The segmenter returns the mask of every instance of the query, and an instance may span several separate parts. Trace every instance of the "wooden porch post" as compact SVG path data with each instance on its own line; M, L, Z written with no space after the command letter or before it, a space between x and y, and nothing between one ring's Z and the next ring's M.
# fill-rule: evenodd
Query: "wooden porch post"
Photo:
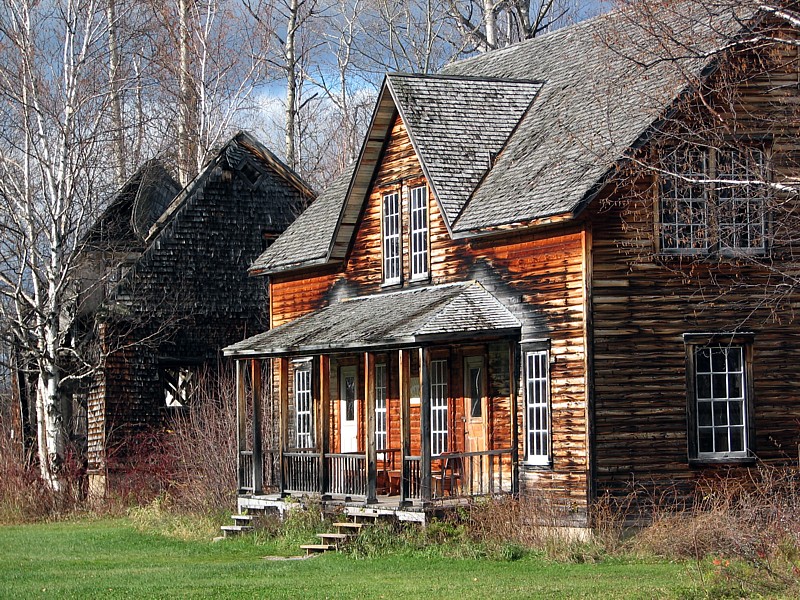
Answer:
M262 361L254 358L251 362L251 373L253 404L253 494L261 494L263 490L263 459L262 436L261 426L262 422Z
M399 379L400 413L401 459L401 505L408 504L410 493L410 480L411 474L410 465L405 458L411 455L410 432L410 357L409 352L401 349L399 353Z
M319 418L320 428L318 429L319 435L318 447L320 452L320 457L319 474L320 480L319 485L321 493L324 497L328 490L328 469L327 456L330 452L330 358L324 354L319 357L319 410L320 414Z
M289 375L288 362L288 358L278 358L278 372L279 436L279 474L280 478L279 487L280 493L284 494L286 487L286 476L284 460L284 454L288 445L288 379Z
M421 397L420 414L421 460L421 497L423 502L430 501L431 497L431 420L430 371L430 351L425 347L419 349L420 379L420 393Z
M365 431L367 502L372 503L377 502L376 482L377 478L377 458L375 434L375 359L373 354L366 351L364 355L365 385L365 413L364 417Z
M242 457L242 452L246 450L246 387L244 361L236 360L236 411L237 427L236 431L237 443L237 483L238 491L242 491L246 477L244 471L245 466Z
M509 379L511 434L511 448L512 478L511 482L512 490L512 494L517 495L519 491L519 449L518 400L518 384L519 380L517 343L512 339L509 343Z

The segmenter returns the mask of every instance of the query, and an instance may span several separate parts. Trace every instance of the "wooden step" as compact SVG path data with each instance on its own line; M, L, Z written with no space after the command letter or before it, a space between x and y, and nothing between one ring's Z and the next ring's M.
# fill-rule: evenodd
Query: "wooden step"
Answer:
M236 515L231 515L231 518L235 521L252 521L255 519L255 515L238 514Z
M300 546L300 548L306 550L308 556L314 553L320 553L329 551L336 550L336 546L329 544L305 544Z
M319 533L315 536L323 540L335 540L338 542L346 540L350 537L349 535L340 533Z
M351 531L349 533L352 535L358 534L363 527L363 523L349 522L334 522L333 526L337 527L340 533L341 533L343 529L348 529Z
M225 537L227 537L230 535L236 535L247 532L252 531L254 528L251 526L237 525L226 525L220 527Z

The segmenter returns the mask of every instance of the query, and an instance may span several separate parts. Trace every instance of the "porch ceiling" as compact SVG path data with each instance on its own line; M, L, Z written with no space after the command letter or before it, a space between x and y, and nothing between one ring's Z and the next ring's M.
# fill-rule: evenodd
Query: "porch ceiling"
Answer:
M352 349L376 349L418 344L439 339L503 335L512 335L519 332L520 322L505 306L479 283L473 281L454 284L433 286L343 300L268 331L224 348L225 356L248 356L259 357L321 353Z

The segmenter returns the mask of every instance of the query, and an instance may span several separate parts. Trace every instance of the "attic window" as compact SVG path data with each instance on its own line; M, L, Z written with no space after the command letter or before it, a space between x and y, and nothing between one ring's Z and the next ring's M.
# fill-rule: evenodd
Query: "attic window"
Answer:
M279 237L280 233L270 232L262 232L262 252L268 249L275 241Z
M242 174L252 186L255 186L260 178L262 173L253 165L248 161L246 159L240 168L240 171Z
M723 252L760 253L765 250L765 233L767 189L765 185L767 172L765 152L758 148L743 146L709 149L687 145L671 150L662 165L666 174L661 180L660 197L661 247L663 251L673 253L702 253L716 248Z

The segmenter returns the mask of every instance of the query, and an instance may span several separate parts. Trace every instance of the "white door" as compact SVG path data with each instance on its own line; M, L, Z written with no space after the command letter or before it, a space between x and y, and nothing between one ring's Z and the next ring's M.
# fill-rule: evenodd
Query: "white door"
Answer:
M342 453L358 451L358 413L357 384L357 371L355 366L341 367L340 376L340 449Z

